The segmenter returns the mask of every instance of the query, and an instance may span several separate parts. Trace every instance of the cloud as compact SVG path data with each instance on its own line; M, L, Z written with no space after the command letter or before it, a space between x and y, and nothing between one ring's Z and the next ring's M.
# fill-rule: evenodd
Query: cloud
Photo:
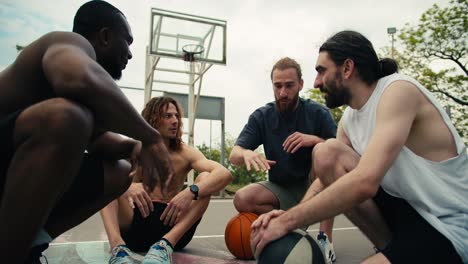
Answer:
M383 0L379 1L363 0L347 1L337 0L321 1L299 0L282 1L276 0L247 0L241 1L203 0L194 1L190 0L169 1L165 0L111 0L110 2L124 12L132 28L135 40L131 48L134 56L124 73L120 85L143 88L145 68L145 48L149 39L149 14L152 7L220 19L227 20L227 66L214 65L206 74L203 81L202 95L219 96L226 98L226 131L236 138L252 111L274 99L269 76L271 68L275 61L284 56L294 57L302 65L305 84L305 89L312 88L315 75L315 64L319 45L335 32L345 29L353 29L361 32L371 40L377 50L384 46L390 45L390 39L386 32L387 26L400 28L407 22L416 23L421 14L435 3L445 5L449 0L416 0L412 1L400 0ZM85 0L52 0L45 2L41 0L3 0L0 6L0 47L2 51L0 62L0 69L12 62L16 55L15 43L25 44L50 30L70 30L75 11ZM136 91L125 91L137 108L141 109L143 105L143 93ZM156 85L154 89L166 89L179 92L188 92L187 88L165 85ZM206 130L202 129L195 134L202 141L208 141Z

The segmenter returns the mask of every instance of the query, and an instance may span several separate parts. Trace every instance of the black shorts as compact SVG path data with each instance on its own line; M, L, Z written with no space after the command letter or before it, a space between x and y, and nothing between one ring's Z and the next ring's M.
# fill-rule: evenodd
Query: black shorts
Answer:
M9 167L10 161L14 153L13 137L16 119L21 114L22 110L20 110L4 117L0 121L0 202L2 195L7 171Z
M462 263L461 258L456 251L452 243L443 235L424 219L406 200L389 195L381 187L376 196L373 198L380 210L392 233L392 238L389 244L380 252L387 257L391 263L397 264L404 263Z
M75 178L71 185L65 192L51 212L51 215L61 215L79 207L84 204L91 203L104 193L104 172L102 160L94 155L85 153L83 159L78 175ZM16 119L21 114L22 110L20 110L7 116L0 120L0 202L2 199L6 177L10 162L13 156L15 151L13 143L13 137Z
M172 226L165 225L160 219L160 217L168 205L163 203L153 202L154 210L147 218L143 218L138 208L135 206L133 219L129 228L121 232L123 238L127 245L132 251L139 252L146 252L153 244L159 240L172 229ZM186 232L174 247L174 250L182 250L191 240L201 219L200 219Z

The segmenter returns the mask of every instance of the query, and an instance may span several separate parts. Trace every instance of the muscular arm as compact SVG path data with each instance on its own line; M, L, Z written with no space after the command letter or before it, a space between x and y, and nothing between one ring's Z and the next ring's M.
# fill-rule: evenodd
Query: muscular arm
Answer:
M194 170L200 173L203 172L209 172L209 176L203 181L197 184L199 188L199 197L203 198L221 190L231 182L233 178L230 172L224 167L220 164L211 160L207 159L199 150L188 146L188 157L191 161L191 165Z
M128 159L131 155L138 142L130 138L125 138L118 134L110 132L105 132L96 138L89 147L88 150L90 153L94 153L103 157L106 159L116 160L123 159Z
M94 50L87 40L76 34L55 33L50 37L52 44L49 44L42 58L42 68L46 77L57 96L75 101L87 107L92 111L95 124L95 130L111 131L142 141L142 147L137 158L141 166L143 183L152 190L158 182L164 195L173 175L173 170L169 158L169 154L158 131L152 127L139 115L108 73L96 62Z
M199 199L207 198L214 193L221 190L224 187L232 180L232 176L228 170L219 164L207 159L199 150L189 146L184 145L182 151L183 158L188 160L190 168L195 170L200 173L207 172L210 174L201 180L197 179L196 183L199 188L198 195ZM185 189L172 198L168 203L160 218L166 224L172 225L177 224L180 220L188 211L191 204L198 203L192 200L194 197L189 188L185 188Z
M382 97L377 110L376 125L374 132L367 149L360 160L356 168L340 178L326 189L309 200L298 205L279 217L279 218L290 230L306 224L312 224L347 211L358 204L374 196L384 175L396 158L406 141L419 106L418 93L417 88L404 82L394 82L386 91ZM344 133L338 132L341 141L347 142L347 138L343 137Z
M115 83L111 77L95 60L95 54L91 45L84 38L70 34L65 37L61 36L63 40L49 46L42 59L42 64L45 75L55 92L58 96L71 99L84 105L90 109L94 115L96 124L103 130L116 132L139 140L144 143L151 142L155 142L160 140L160 136L158 132L144 121Z

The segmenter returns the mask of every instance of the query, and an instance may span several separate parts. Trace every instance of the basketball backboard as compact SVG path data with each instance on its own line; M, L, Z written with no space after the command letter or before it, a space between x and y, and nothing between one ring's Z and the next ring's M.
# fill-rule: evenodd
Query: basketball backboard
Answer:
M196 56L196 60L198 61L216 64L226 65L226 31L227 21L216 19L170 11L156 8L151 8L151 22L150 43L149 54L161 57L183 58L183 53L182 48L189 44L196 45L200 45L204 47L204 52Z

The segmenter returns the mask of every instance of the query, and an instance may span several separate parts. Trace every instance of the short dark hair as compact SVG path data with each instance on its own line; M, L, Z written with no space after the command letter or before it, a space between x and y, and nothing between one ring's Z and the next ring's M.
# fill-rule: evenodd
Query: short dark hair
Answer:
M100 0L92 0L82 5L78 10L74 18L73 27L73 32L77 33L88 39L95 33L101 29L105 27L114 28L121 25L122 21L119 15L120 14L125 17L125 15L118 9L112 5L104 1Z
M319 52L326 51L331 59L336 65L341 66L346 59L352 59L362 80L368 84L371 84L382 77L392 74L398 71L398 65L396 61L390 58L386 58L379 60L377 55L370 41L360 33L354 31L346 30L337 33L331 37L320 47Z
M284 57L275 63L271 71L271 81L272 79L274 70L276 70L277 69L282 71L287 69L292 68L296 69L298 80L300 80L302 79L302 75L301 66L293 59L288 57Z

